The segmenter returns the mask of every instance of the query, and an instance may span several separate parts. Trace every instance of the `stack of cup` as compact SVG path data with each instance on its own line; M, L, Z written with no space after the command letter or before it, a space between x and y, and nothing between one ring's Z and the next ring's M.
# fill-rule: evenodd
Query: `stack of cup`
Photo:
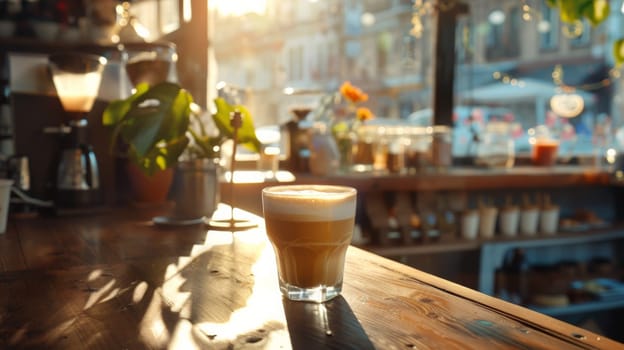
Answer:
M462 213L461 222L461 233L463 238L467 240L476 240L479 230L479 211L472 209L467 209Z
M500 222L499 222L501 234L506 237L513 237L517 235L518 231L518 227L520 215L520 210L518 206L513 204L510 198L507 198L505 206L501 209L500 214Z
M545 194L540 216L539 226L540 228L540 232L548 235L552 235L557 233L559 218L559 206L552 203L549 196Z
M520 210L520 223L519 221L520 232L524 235L533 236L537 233L539 218L540 211L538 206L530 202L527 195L523 195L523 202L522 206Z
M498 214L498 208L492 205L480 203L479 208L479 234L481 238L487 238L485 239L493 238L494 236L496 225L496 221Z

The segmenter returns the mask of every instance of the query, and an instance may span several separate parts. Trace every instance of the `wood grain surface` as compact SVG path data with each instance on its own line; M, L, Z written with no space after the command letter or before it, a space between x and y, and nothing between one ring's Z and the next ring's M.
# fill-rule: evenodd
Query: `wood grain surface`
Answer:
M158 208L122 208L95 215L67 217L43 217L25 220L10 220L8 231L0 236L0 348L5 349L472 349L624 349L622 344L518 306L513 305L353 247L348 250L343 295L325 304L293 302L283 299L279 292L273 251L264 233L262 219L238 210L235 215L258 222L258 228L241 232L211 231L202 225L167 227L154 225L150 218L163 212ZM219 214L230 211L220 206Z

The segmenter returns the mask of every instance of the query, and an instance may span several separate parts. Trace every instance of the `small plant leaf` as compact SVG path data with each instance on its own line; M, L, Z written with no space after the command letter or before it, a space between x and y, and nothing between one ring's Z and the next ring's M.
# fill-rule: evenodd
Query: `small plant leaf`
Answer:
M143 157L160 142L167 142L184 135L189 124L190 110L189 106L192 99L188 93L181 89L179 85L171 83L163 83L156 85L133 101L132 106L128 112L124 121L124 127L120 135L127 143L132 144L139 157Z
M624 39L620 39L614 42L613 50L613 54L615 59L616 66L620 66L624 61Z
M133 102L146 92L149 88L149 85L142 83L137 85L133 94L127 98L122 100L115 100L110 102L104 110L102 118L102 122L104 126L109 126L118 124L126 115L131 108L133 104Z
M557 4L559 8L561 20L566 23L574 23L581 19L583 8L586 6L590 6L592 0L558 0Z
M234 130L230 123L231 115L236 111L240 111L242 118L242 124L238 131L238 143L253 152L260 152L261 147L261 143L256 137L253 119L249 111L243 105L230 105L224 98L216 98L215 103L217 108L217 112L213 116L215 123L223 135L229 139L233 138L233 132Z
M592 0L582 8L582 12L583 16L587 18L593 26L596 26L603 22L608 16L610 12L610 6L608 0Z

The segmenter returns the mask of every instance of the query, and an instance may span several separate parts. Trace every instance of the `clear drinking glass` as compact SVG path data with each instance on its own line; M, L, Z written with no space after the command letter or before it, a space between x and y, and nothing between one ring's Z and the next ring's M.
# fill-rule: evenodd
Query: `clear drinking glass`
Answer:
M437 170L445 170L452 165L452 135L450 127L443 125L435 125L427 129L427 131L431 136L431 160L433 167Z
M125 67L128 77L133 87L141 83L146 83L151 86L155 85L164 81L177 82L177 62L178 58L175 45L171 43L132 43L124 44L123 48Z
M488 167L497 168L512 168L515 161L515 145L510 133L510 126L508 122L491 122L487 124L481 138L481 142L477 146L477 155L475 160L476 164Z
M280 289L283 296L291 300L317 302L324 302L338 296L342 289L344 267L346 252L352 238L355 217L356 201L356 190L350 187L322 185L288 185L263 188L262 193L263 210L267 234L275 251Z

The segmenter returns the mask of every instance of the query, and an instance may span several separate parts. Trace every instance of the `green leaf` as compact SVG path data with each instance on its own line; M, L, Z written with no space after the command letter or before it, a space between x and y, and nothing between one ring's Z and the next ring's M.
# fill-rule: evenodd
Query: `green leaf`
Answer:
M104 126L109 126L114 125L120 122L126 115L131 108L134 101L146 92L149 88L148 84L143 83L138 85L135 89L135 93L127 98L122 100L115 100L110 102L104 110L102 118L102 122Z
M164 120L161 130L161 138L166 139L176 138L184 134L189 127L191 111L191 104L193 103L193 99L189 92L183 89L179 89L177 94L171 102L170 109L171 117Z
M108 105L102 119L103 125L115 125L112 138L111 147L117 147L120 138L127 146L127 154L138 166L148 174L170 167L177 163L178 158L188 146L189 140L186 135L190 121L192 98L189 92L181 88L178 84L166 82L150 87L146 84L138 85L134 94L126 99L112 102Z
M213 115L213 119L220 133L224 135L228 138L232 138L232 129L230 125L230 117L234 110L233 106L227 103L226 99L220 98L216 98L214 102L216 106L217 112Z
M347 122L343 121L339 121L341 122L335 123L332 127L332 133L335 135L343 133L345 133L349 130L349 126Z
M240 111L242 118L242 124L238 131L237 139L239 144L253 152L259 153L261 148L261 143L256 137L253 119L249 111L243 105L230 105L224 98L216 98L215 103L218 111L212 116L222 135L232 140L234 130L230 123L231 115L236 111Z
M620 66L624 61L624 39L620 39L614 42L613 50L613 54L615 59L616 66Z
M194 157L205 158L214 158L218 157L219 153L220 145L223 142L222 137L218 137L204 136L199 134L193 130L189 128L189 132L192 137L194 142L191 146L191 149L189 150Z
M116 100L110 102L107 106L103 113L102 118L102 124L105 126L109 126L114 125L120 122L123 118L131 106L131 101L127 100Z
M586 6L591 6L592 0L558 0L557 4L560 12L560 17L563 22L568 23L573 23L581 19L582 14L583 10Z
M151 175L157 171L166 169L176 164L180 156L184 151L188 145L189 141L187 137L183 136L164 143L160 144L153 148L143 157L139 157L135 154L137 164L149 175Z
M181 89L178 84L168 83L161 83L153 87L133 101L131 107L122 123L123 127L120 133L123 140L132 145L138 156L143 157L160 142L167 142L180 137L184 135L188 127L190 116L190 103L192 99L189 94Z
M593 0L587 5L582 9L582 13L590 22L594 26L596 26L603 22L608 16L610 12L610 6L608 0Z

